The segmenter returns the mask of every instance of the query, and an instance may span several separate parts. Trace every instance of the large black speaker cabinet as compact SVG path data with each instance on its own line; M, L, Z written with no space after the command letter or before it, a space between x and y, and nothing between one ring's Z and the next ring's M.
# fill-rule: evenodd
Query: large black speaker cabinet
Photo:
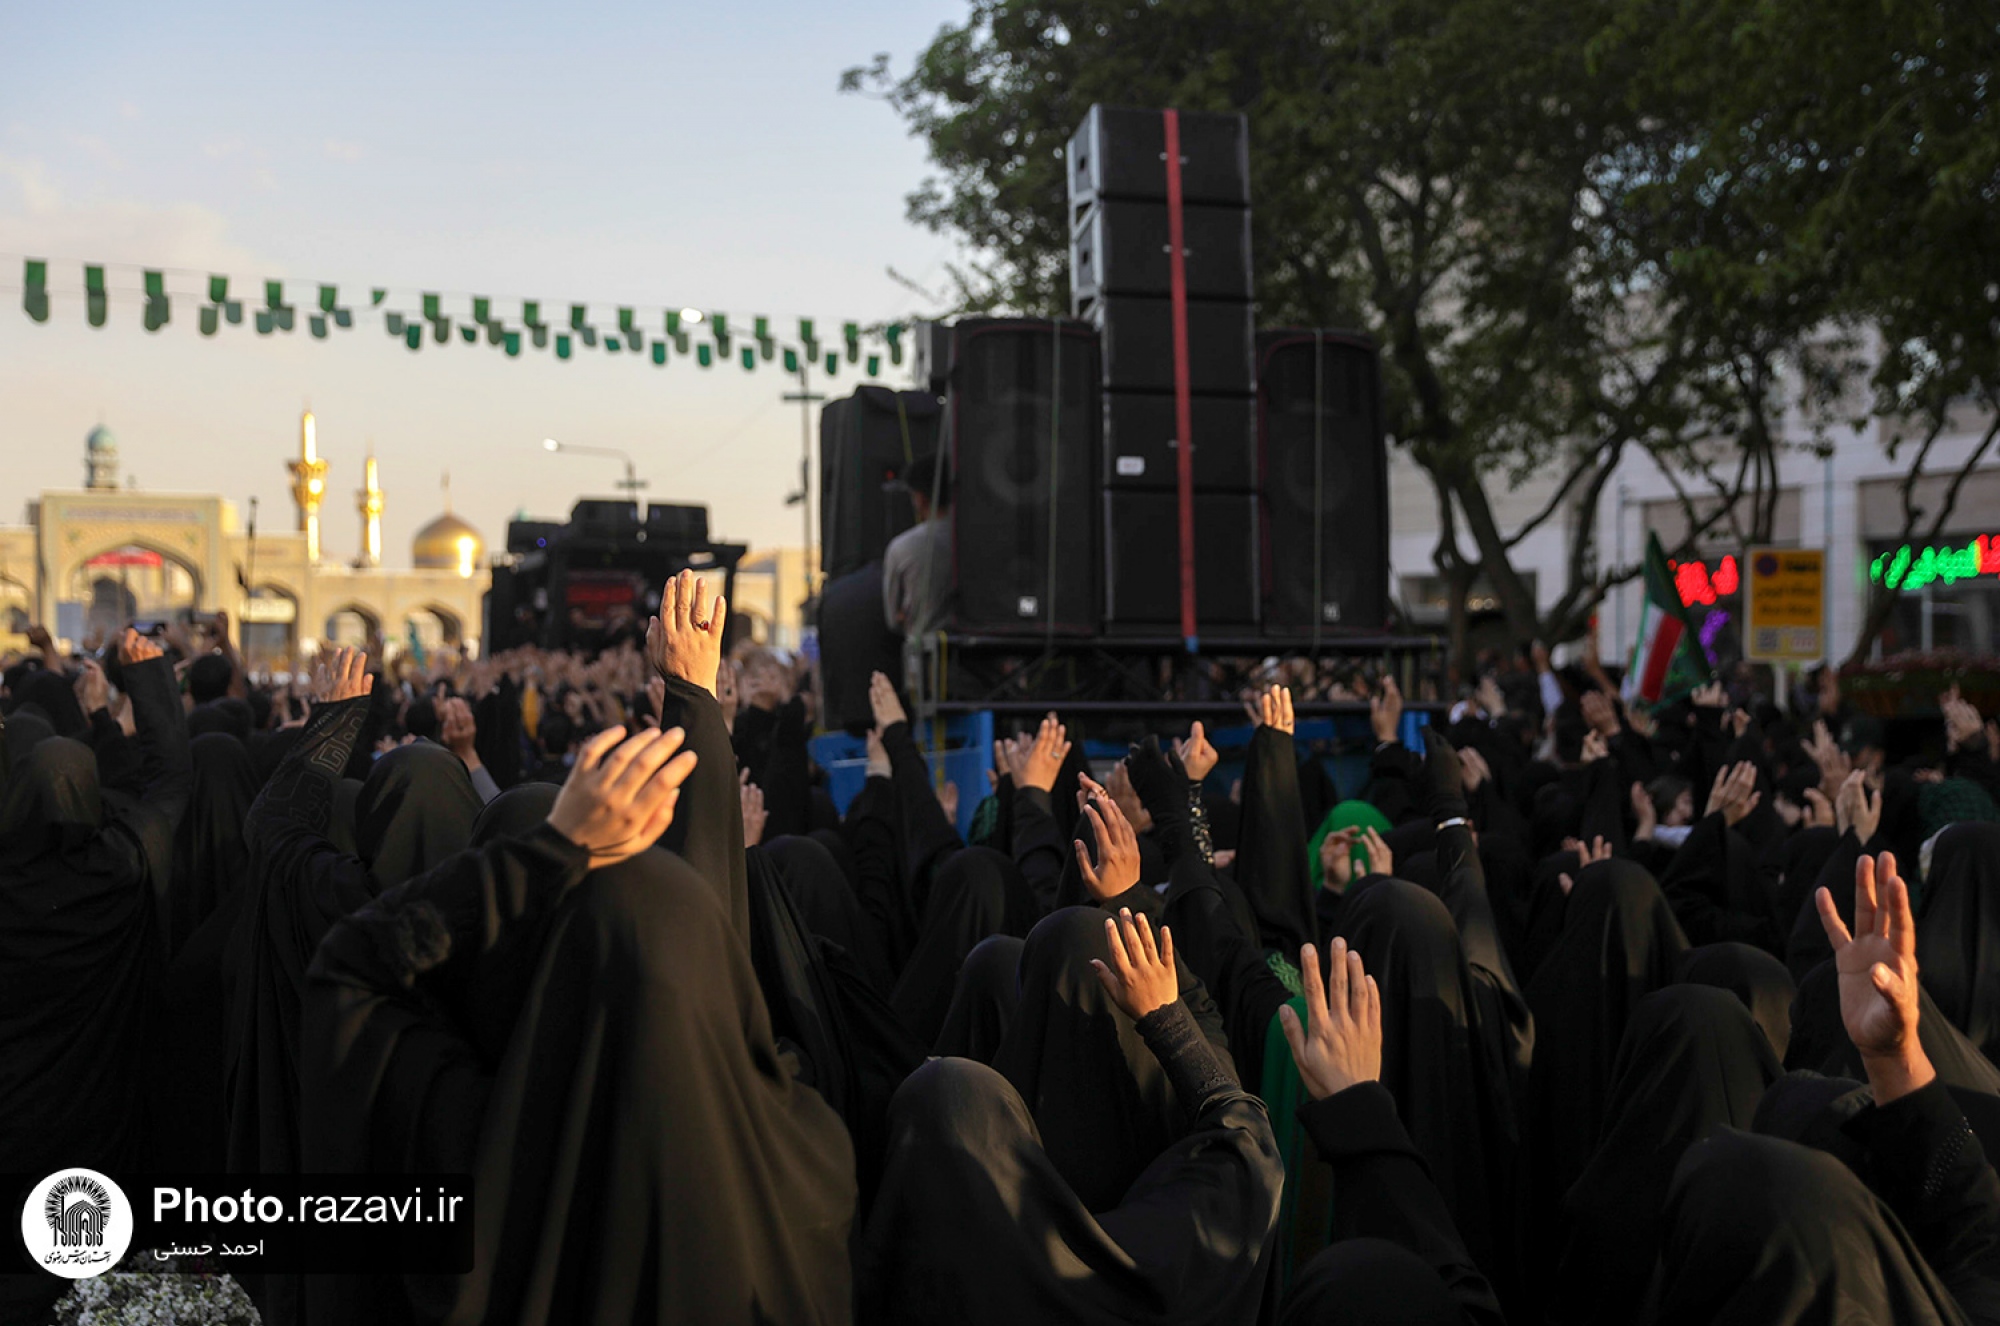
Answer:
M828 729L863 728L872 725L872 711L868 696L871 674L878 670L893 678L901 678L901 638L887 627L884 610L882 564L877 560L826 582L821 591L817 617L821 676L824 693L823 722Z
M1091 316L1101 332L1105 388L1117 391L1172 391L1175 385L1171 301L1166 298L1113 295L1097 300ZM1254 381L1254 322L1252 305L1245 301L1190 301L1187 307L1190 390L1196 393L1251 394Z
M1177 422L1174 396L1169 393L1105 392L1102 482L1109 488L1177 488ZM1256 398L1245 396L1192 396L1191 417L1194 446L1191 465L1193 484L1199 490L1253 490L1257 485Z
M900 478L910 459L935 452L941 406L935 394L923 391L899 391L877 386L860 386L852 396L827 403L822 413L820 431L820 508L822 564L828 577L842 576L881 556L891 540L911 525L914 511Z
M572 508L569 525L569 537L574 540L593 543L636 543L639 526L637 501L605 499L581 499Z
M1169 296L1171 292L1170 229L1166 203L1102 198L1077 219L1071 241L1072 311L1081 316L1104 295ZM1248 301L1252 295L1249 208L1240 206L1190 205L1183 207L1183 264L1187 293L1191 298Z
M954 490L955 626L977 634L1092 634L1098 627L1094 482L1102 415L1096 334L1085 323L981 318L960 320L952 326L947 421Z
M1094 199L1105 197L1166 201L1164 112L1113 107L1093 104L1066 148L1072 219ZM1247 205L1249 201L1249 157L1247 120L1241 115L1182 111L1178 113L1183 202Z
M1105 615L1108 627L1123 633L1179 634L1181 619L1178 493L1173 491L1117 491L1105 493ZM1197 493L1194 497L1196 621L1202 631L1255 629L1259 608L1257 497L1252 494Z
M1369 338L1353 333L1284 329L1261 332L1258 337L1259 427L1263 476L1264 626L1268 634L1297 635L1320 630L1379 631L1389 619L1387 473L1377 348Z
M698 548L709 542L708 510L706 506L695 504L652 503L647 506L645 522L647 542L674 548Z
M515 554L526 554L545 550L562 539L567 531L564 522L516 519L510 521L507 528L507 552Z

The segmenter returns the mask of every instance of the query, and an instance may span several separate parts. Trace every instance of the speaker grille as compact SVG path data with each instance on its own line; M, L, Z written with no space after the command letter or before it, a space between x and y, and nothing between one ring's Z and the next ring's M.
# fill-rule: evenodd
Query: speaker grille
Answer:
M1043 320L963 320L955 326L950 391L955 508L956 619L961 629L989 633L1087 633L1096 629L1093 491L1101 410L1096 337L1082 325Z
M1319 372L1315 377L1315 333L1287 330L1259 335L1259 405L1265 481L1265 628L1273 633L1298 634L1321 630L1379 631L1388 619L1386 458L1380 408L1377 351L1370 340L1348 333L1321 333L1317 343ZM1320 583L1315 597L1313 555L1317 512Z

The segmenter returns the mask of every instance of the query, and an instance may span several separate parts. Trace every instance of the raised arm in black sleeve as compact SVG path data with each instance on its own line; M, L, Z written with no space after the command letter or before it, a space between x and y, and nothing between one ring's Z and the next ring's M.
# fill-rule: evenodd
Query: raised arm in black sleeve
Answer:
M1461 1307L1468 1322L1499 1324L1505 1320L1489 1280L1475 1264L1429 1171L1399 1119L1393 1097L1380 1083L1368 1080L1299 1107L1299 1121L1334 1174L1333 1239L1380 1238L1402 1246L1430 1265Z
M661 728L681 727L686 732L683 749L695 752L698 763L681 788L673 822L658 844L679 855L715 888L736 933L748 941L750 930L745 850L737 767L727 726L717 699L706 689L673 675L666 675Z

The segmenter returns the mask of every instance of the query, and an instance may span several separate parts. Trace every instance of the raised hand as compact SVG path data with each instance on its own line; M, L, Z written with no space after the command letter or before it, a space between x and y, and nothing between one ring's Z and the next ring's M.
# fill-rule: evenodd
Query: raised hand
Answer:
M1066 732L1055 713L1051 712L1044 717L1033 737L1014 747L1014 773L1018 786L1036 788L1046 792L1051 790L1071 749Z
M1353 879L1353 850L1361 832L1358 827L1350 826L1329 832L1321 841L1319 852L1323 887L1331 888L1336 893L1343 892Z
M1289 735L1293 734L1295 725L1292 696L1289 687L1271 686L1258 697L1258 720L1261 725L1272 727Z
M956 782L948 780L937 788L937 797L946 820L954 825L958 822L960 799L959 787Z
M1690 696L1692 705L1697 708L1718 709L1725 708L1727 701L1726 690L1720 681L1714 681L1695 689Z
M1392 854L1385 841L1373 826L1365 826L1361 833L1360 844L1366 856L1368 874L1394 875L1394 862Z
M866 777L891 777L893 773L893 766L880 739L879 731L871 729L866 735Z
M1189 782L1202 782L1219 762L1219 755L1207 740L1203 724L1198 720L1192 723L1188 738L1175 744L1175 751L1184 766Z
M1140 833L1154 828L1153 820L1131 778L1127 762L1121 759L1110 771L1105 789L1128 820ZM1080 793L1079 804L1080 808L1083 799Z
M131 665L162 657L163 651L156 642L128 627L120 635L118 655L122 665Z
M1722 813L1728 826L1733 827L1744 819L1758 804L1761 794L1755 790L1756 768L1750 761L1741 761L1733 766L1718 771L1711 789L1704 814Z
M1503 694L1497 682L1491 675L1482 677L1474 692L1474 698L1485 716L1490 720L1495 720L1505 715L1506 707Z
M662 677L676 677L716 695L723 632L726 624L726 601L719 593L710 601L706 582L693 572L684 570L664 585L659 614L649 620L646 641L646 657Z
M907 714L893 684L885 674L877 671L871 674L869 697L875 732L879 733L898 723L908 722Z
M1384 676L1375 694L1370 697L1370 721L1377 745L1397 741L1403 706L1403 699L1394 677Z
M1635 841L1651 841L1658 826L1657 811L1643 784L1635 781L1629 788L1629 798L1637 823L1637 827L1633 836Z
M1611 859L1613 852L1610 844L1602 837L1598 835L1587 845L1575 838L1565 838L1561 845L1563 850L1575 854L1579 861L1579 871L1583 867ZM1575 879L1569 872L1563 872L1558 875L1558 883L1565 897L1573 891Z
M1877 860L1864 856L1857 860L1854 905L1855 928L1850 935L1827 888L1816 891L1815 904L1834 954L1843 1024L1862 1058L1879 1107L1928 1083L1936 1075L1918 1037L1920 1002L1915 931L1907 885L1898 875L1894 855L1884 852Z
M1492 778L1492 772L1490 766L1476 748L1468 746L1459 752L1461 779L1464 792L1470 793Z
M1124 812L1104 787L1083 775L1078 808L1090 822L1099 858L1094 866L1084 843L1080 838L1072 843L1083 879L1093 896L1100 900L1107 900L1120 896L1141 881L1140 857L1134 828Z
M1001 778L1016 777L1015 741L1004 737L995 740L992 747L993 767L989 772L989 784L996 787Z
M1105 927L1112 961L1091 960L1095 972L1115 1004L1136 1021L1179 1000L1179 984L1170 929L1163 924L1156 943L1145 914L1135 915L1126 907L1114 918L1107 917Z
M454 697L444 700L439 707L441 742L470 768L478 767L480 763L476 748L477 727L470 705L463 699Z
M109 704L109 683L99 663L94 660L85 660L73 687L79 705L86 716L91 715L102 709L107 709Z
M593 868L621 862L650 846L671 824L680 788L696 763L695 752L680 750L685 735L682 728L647 731L627 739L624 726L613 726L583 744L548 816L549 826L589 853Z
M1366 973L1360 955L1349 950L1343 937L1332 940L1327 977L1323 982L1317 952L1312 944L1304 945L1298 953L1308 1025L1303 1027L1289 1003L1279 1009L1280 1024L1304 1084L1313 1099L1323 1099L1356 1084L1380 1079L1382 1057L1381 1001L1377 981Z
M317 704L329 704L371 694L374 679L367 671L368 658L365 650L343 645L334 650L330 658L322 653L314 668L311 699Z
M1958 686L1954 684L1940 699L1940 706L1947 732L1948 748L1954 751L1973 748L1985 740L1985 724L1977 709L1962 699Z
M1832 802L1818 788L1807 788L1804 792L1806 805L1802 821L1806 827L1834 827L1837 822L1837 815Z
M1824 720L1815 720L1812 740L1808 749L1821 772L1821 790L1834 797L1852 770L1851 760L1832 736Z
M1581 764L1588 765L1606 758L1609 753L1605 738L1597 730L1591 730L1585 734L1581 750Z
M1617 736L1619 731L1619 723L1616 711L1608 697L1601 691L1591 690L1583 693L1580 699L1582 713L1593 734L1606 741Z
M1836 830L1844 835L1851 828L1864 847L1875 836L1881 817L1881 795L1867 786L1867 775L1862 770L1854 770L1842 781L1834 800Z
M751 781L748 769L739 773L739 798L744 830L744 841L746 849L761 843L768 817L763 790Z

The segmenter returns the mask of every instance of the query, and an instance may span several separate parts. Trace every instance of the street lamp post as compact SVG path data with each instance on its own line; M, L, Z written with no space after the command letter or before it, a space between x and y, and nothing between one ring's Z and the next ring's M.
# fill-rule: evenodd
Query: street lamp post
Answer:
M825 394L811 392L809 378L809 361L801 354L798 373L800 390L780 397L786 403L798 403L801 407L801 430L802 446L799 490L786 498L788 506L795 501L802 507L803 517L802 577L804 593L801 606L814 593L813 556L813 526L811 496L812 442L812 407L827 400Z
M553 438L545 438L542 445L548 452L557 453L604 456L621 460L624 465L625 477L614 485L632 495L636 502L640 491L648 486L647 481L637 477L633 460L629 454L620 449L592 446L563 442Z

